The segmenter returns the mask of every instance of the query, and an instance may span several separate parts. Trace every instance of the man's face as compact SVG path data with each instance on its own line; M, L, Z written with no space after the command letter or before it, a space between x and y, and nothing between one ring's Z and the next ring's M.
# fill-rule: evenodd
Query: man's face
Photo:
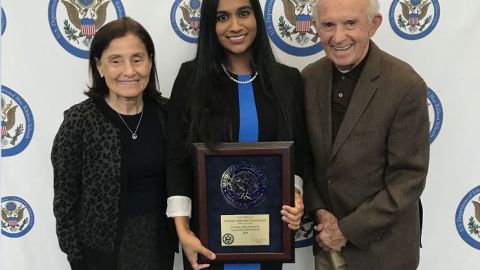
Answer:
M370 36L371 38L381 24L382 18L379 14L369 20L368 15L370 4L370 0L319 0L318 7L318 20L316 24L319 35L327 57L341 70L351 70L361 62L368 52Z

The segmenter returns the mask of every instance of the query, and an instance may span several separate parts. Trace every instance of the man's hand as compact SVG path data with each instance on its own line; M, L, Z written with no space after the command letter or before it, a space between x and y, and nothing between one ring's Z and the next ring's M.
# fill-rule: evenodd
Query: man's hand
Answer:
M316 217L318 225L313 228L318 232L315 238L319 246L326 251L334 250L335 251L340 251L346 245L347 241L338 226L338 219L334 215L327 211L323 209L319 209L316 213Z

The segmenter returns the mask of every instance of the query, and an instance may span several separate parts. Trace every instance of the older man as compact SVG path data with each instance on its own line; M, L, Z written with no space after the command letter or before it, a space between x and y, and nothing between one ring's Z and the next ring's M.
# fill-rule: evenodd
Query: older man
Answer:
M326 56L306 67L302 73L305 83L305 102L307 121L314 163L314 180L305 183L305 203L312 216L316 217L316 269L385 270L408 270L418 268L421 227L421 208L419 199L425 185L429 159L427 89L425 82L409 65L381 50L370 40L382 22L378 0L318 0L315 5L314 14L316 25Z

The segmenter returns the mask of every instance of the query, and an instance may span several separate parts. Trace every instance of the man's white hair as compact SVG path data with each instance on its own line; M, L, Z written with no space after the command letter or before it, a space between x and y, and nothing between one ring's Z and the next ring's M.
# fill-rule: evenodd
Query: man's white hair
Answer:
M369 0L369 4L368 17L369 22L371 22L376 15L379 14L380 14L380 7L379 0ZM318 26L319 21L318 20L318 6L320 1L323 1L321 0L316 0L313 6L312 15L313 18L317 26Z

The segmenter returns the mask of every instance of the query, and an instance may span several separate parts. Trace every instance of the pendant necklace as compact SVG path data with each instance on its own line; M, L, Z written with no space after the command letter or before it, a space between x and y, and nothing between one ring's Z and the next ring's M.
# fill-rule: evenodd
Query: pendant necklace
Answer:
M136 140L138 138L137 133L139 127L143 116L143 111L144 113L143 109L140 115L140 118L136 126L135 131L132 131L131 129L123 118L120 113L117 112L118 115L124 124L130 132L132 134L131 136L133 140Z

